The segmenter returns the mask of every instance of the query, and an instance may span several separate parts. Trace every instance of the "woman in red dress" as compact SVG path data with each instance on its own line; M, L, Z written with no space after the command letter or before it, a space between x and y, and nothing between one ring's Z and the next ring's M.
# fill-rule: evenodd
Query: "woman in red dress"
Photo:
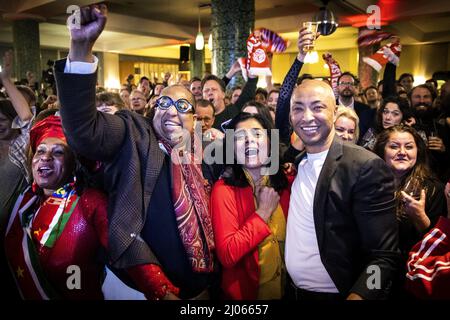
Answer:
M107 219L107 200L104 194L94 189L82 189L74 174L76 163L74 154L68 146L62 130L60 118L56 116L51 116L35 124L30 133L30 144L33 155L32 162L32 173L34 181L18 198L13 208L7 227L5 242L6 256L17 285L23 299L103 299L101 288L104 274L104 266L98 256L100 250L107 247L108 228Z

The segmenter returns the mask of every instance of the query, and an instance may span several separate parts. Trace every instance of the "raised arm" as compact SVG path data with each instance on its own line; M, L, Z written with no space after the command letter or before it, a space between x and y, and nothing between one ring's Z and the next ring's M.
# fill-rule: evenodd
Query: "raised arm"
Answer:
M34 117L26 100L11 80L12 71L13 65L13 56L12 51L8 51L4 54L3 61L3 67L0 77L4 87L14 108L17 113L20 120L24 122L29 121Z
M105 161L115 156L119 151L125 135L125 125L120 116L97 112L95 105L96 67L96 59L91 52L96 40L100 35L106 23L107 10L106 5L83 7L80 12L81 18L81 24L80 28L75 27L70 30L71 41L68 59L58 61L55 65L55 73L57 84L57 89L61 107L60 111L65 132L69 145L79 153L91 159Z
M298 46L299 52L293 64L287 74L281 86L276 110L275 123L276 128L279 129L280 137L280 142L290 146L290 126L289 121L290 105L290 101L298 76L303 65L306 54L303 50L304 45L310 43L312 34L305 29L307 28L302 28L299 32Z

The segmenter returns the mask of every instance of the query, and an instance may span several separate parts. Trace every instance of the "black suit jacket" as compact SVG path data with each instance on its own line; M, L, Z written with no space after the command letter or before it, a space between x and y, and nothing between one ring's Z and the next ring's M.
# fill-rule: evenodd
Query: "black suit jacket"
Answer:
M158 260L150 248L140 235L145 223L149 204L159 175L163 166L164 154L160 147L152 126L151 120L131 111L125 110L120 111L113 115L97 112L95 105L95 88L97 80L97 74L74 74L64 73L66 59L55 62L55 73L59 98L61 105L61 115L63 127L67 140L72 149L86 158L103 161L105 168L105 187L108 194L108 220L109 224L108 251L111 264L117 269L148 263L159 264ZM202 167L205 176L205 166Z
M375 123L376 110L375 109L371 109L368 105L355 101L354 102L354 109L357 114L359 118L360 137L363 137L366 132L369 128L374 127Z
M395 212L394 184L393 175L383 160L372 153L356 145L347 143L335 137L326 158L316 186L313 209L315 226L321 260L340 293L344 295L354 292L366 299L378 299L387 297L398 266L399 257L398 242L398 229ZM297 165L307 153L301 153L296 161ZM379 271L380 279L370 278Z

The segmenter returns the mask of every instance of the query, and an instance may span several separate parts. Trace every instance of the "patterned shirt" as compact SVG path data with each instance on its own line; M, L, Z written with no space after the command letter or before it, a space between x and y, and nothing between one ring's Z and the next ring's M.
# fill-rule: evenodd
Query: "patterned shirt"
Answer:
M22 173L27 180L28 183L31 183L31 175L29 167L27 165L27 150L29 142L30 136L30 131L33 124L33 121L36 115L36 108L34 105L31 109L33 116L30 120L26 121L22 121L18 116L13 120L12 127L14 129L20 129L20 134L16 138L11 141L9 151L9 157L10 161L20 168Z

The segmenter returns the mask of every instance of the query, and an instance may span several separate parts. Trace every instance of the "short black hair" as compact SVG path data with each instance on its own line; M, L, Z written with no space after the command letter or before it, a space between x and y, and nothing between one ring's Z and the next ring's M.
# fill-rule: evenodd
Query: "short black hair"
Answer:
M223 80L214 75L208 75L202 79L201 86L203 90L203 88L206 82L212 80L217 82L220 86L223 92L225 93L226 89L226 86Z
M190 84L191 84L196 81L203 81L198 77L194 77L190 80Z
M139 85L140 84L145 80L147 80L150 84L150 81L148 77L144 76L142 76L139 81Z
M412 74L410 73L404 73L402 74L401 74L398 81L401 82L404 78L411 77L414 82L414 78Z
M213 111L213 117L215 114L215 110L214 106L211 101L210 101L206 99L200 99L196 101L196 107L203 107L205 108L210 107Z
M347 71L343 73L338 77L337 82L339 85L340 79L344 76L351 76L355 82L356 85L358 81L359 83L359 81L355 75L348 71Z

